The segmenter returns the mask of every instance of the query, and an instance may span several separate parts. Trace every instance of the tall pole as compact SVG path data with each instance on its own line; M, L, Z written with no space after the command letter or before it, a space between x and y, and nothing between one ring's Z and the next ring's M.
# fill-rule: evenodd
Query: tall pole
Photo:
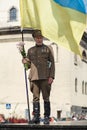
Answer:
M29 98L28 88L27 77L26 68L24 66L24 73L25 79L26 91L27 100L28 112L28 116L30 122L31 119L30 115L30 111ZM23 30L21 30L22 36L22 41L24 42Z

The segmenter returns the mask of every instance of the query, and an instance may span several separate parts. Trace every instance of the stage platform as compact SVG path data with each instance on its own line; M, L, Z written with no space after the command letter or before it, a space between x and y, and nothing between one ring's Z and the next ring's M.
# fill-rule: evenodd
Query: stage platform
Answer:
M50 125L45 125L41 123L41 124L38 125L25 123L24 124L22 123L17 124L13 123L9 124L11 123L3 124L0 125L0 130L87 130L87 121L57 121L59 122L48 124Z

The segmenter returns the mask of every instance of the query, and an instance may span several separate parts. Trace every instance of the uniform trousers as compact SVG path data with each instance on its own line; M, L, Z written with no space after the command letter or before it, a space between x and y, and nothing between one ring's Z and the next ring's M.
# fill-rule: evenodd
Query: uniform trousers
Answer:
M48 80L46 79L42 80L38 80L30 81L30 88L33 94L33 102L39 102L40 98L40 92L42 92L42 96L44 101L48 102L50 99L49 100L50 96L51 86L52 85L48 84Z

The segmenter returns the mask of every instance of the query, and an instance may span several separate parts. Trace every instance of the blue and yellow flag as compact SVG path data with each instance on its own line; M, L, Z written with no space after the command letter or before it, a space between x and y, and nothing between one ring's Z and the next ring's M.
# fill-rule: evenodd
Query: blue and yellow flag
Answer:
M80 48L79 44L84 31L86 28L86 23L87 5L87 0L20 0L20 4L21 20L21 26L22 28L26 28L41 29L43 36L44 36L50 40L63 46L75 53L80 55Z

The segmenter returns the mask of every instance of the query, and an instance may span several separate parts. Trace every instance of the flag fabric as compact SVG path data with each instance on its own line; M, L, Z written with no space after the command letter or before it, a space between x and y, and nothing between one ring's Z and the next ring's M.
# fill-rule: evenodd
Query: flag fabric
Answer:
M79 44L84 31L85 31L86 27L86 23L87 7L87 0L20 0L20 8L21 22L21 26L22 28L26 28L41 29L43 36L44 36L53 42L58 43L56 44L61 45L69 50L70 50L75 53L80 55L81 53Z

